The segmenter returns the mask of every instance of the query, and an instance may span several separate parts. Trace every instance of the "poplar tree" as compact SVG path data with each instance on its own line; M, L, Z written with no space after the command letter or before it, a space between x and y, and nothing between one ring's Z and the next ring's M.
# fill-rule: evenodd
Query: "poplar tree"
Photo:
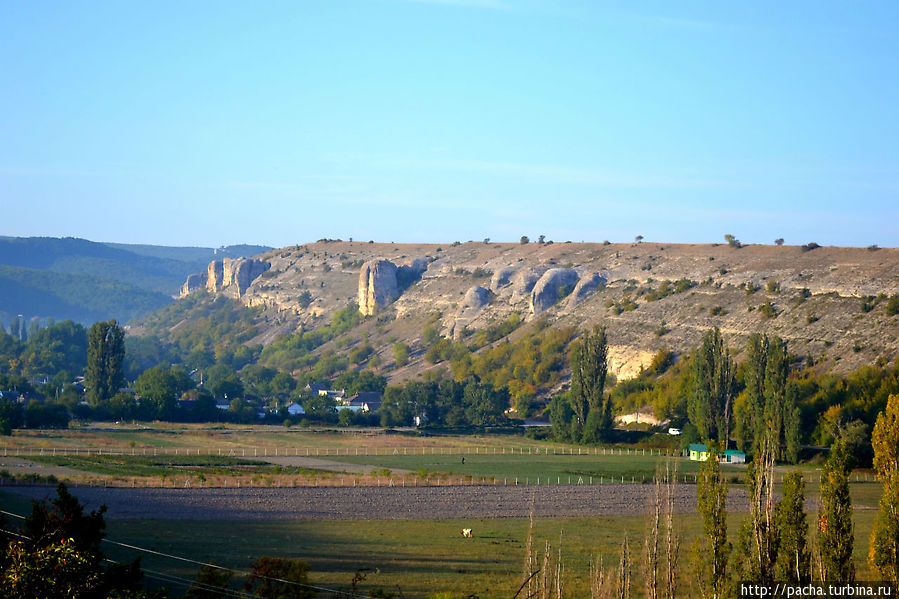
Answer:
M852 560L853 542L852 508L848 482L849 458L844 441L838 439L833 445L828 458L822 470L820 489L821 501L818 524L819 528L818 547L821 559L821 575L824 582L838 581L845 582L853 582L855 578L854 564Z
M878 415L872 434L872 444L874 451L874 468L882 485L882 495L880 500L879 509L872 532L868 560L871 566L886 579L896 583L899 579L899 395L890 395L885 410Z
M795 470L785 476L782 489L783 496L777 510L777 520L779 535L779 544L777 562L777 580L792 583L807 583L810 579L810 553L808 547L808 525L804 510L805 486L800 470Z
M777 559L779 546L778 525L775 514L774 493L774 477L772 445L770 441L764 442L761 450L747 469L747 484L750 502L750 517L749 570L750 578L765 583L772 583L775 579L775 566Z
M786 342L778 337L771 338L757 333L750 336L747 346L747 358L744 369L744 381L746 388L746 406L742 428L749 433L752 455L759 456L763 451L763 445L770 442L776 460L784 460L794 463L798 460L799 442L799 412L796 399L795 385L788 385L789 361Z
M592 333L586 332L581 342L573 348L571 360L572 376L570 402L576 419L573 426L577 441L585 434L592 439L594 437L605 438L612 425L611 398L604 397L604 389L607 373L607 341L605 328L596 324ZM588 418L592 414L590 421L594 430L585 431Z
M731 546L727 539L726 505L727 485L722 479L717 457L718 451L716 447L711 446L707 460L701 465L697 481L697 507L703 522L703 535L694 542L692 557L695 579L699 587L701 596L706 599L718 599L725 596L728 586L727 562L731 551Z
M693 359L693 370L692 391L688 401L688 416L690 421L697 429L703 441L708 442L718 440L725 449L729 438L734 384L734 366L719 329L715 328L707 332L700 347L695 351Z
M123 365L125 352L124 341L124 330L118 326L115 320L110 321L98 322L91 326L88 337L88 355L86 377L86 383L89 403L95 407L105 402L114 395L124 383Z

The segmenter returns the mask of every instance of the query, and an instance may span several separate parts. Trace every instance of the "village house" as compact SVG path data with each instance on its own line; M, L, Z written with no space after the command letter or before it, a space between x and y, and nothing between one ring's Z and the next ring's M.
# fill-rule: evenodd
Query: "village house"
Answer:
M689 445L689 459L692 461L706 461L711 453L705 444L698 444L694 443ZM746 454L739 450L729 449L718 455L719 462L724 463L746 463Z

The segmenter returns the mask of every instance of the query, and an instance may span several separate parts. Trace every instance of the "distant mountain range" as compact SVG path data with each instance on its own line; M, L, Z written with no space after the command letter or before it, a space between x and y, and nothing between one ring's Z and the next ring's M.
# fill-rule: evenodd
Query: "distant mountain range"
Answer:
M37 237L26 238L0 237L0 322L6 327L17 314L29 318L71 319L87 324L99 320L113 318L125 322L137 316L164 306L177 294L180 286L188 274L205 270L209 261L225 257L250 256L271 249L265 246L239 245L220 248L180 247L93 242L85 239Z

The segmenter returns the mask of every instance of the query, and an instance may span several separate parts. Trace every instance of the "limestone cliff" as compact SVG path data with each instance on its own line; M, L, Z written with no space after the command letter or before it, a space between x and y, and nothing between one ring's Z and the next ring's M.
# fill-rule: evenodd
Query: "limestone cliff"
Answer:
M790 342L790 351L844 372L881 359L892 360L899 356L899 316L886 309L891 295L899 293L899 249L888 249L748 245L738 248L722 245L639 243L635 244L508 244L473 242L457 244L407 244L324 241L269 251L258 257L272 268L254 283L239 264L213 263L206 273L185 283L184 293L207 285L215 293L240 297L241 304L263 308L265 333L252 342L266 344L281 334L318 328L349 305L380 316L361 325L388 364L394 342L402 341L421 356L428 348L422 337L427 322L467 344L471 334L515 317L526 321L536 315L551 326L571 326L581 330L601 323L607 325L610 345L623 348L621 373L638 372L648 356L663 348L678 353L691 351L710 327L720 327L732 349L744 346L748 336L756 332L780 336ZM419 356L399 372L401 377L414 376L432 365ZM551 273L538 284L549 270L578 273L580 279ZM570 285L574 287L566 299L558 301Z
M205 287L206 279L202 273L189 274L186 281L181 288L180 297L184 297L196 290Z
M209 263L207 270L207 276L206 285L207 291L214 292L212 293L219 291L223 286L223 261L217 260Z
M359 274L358 291L358 305L361 313L367 315L373 314L379 306L383 307L392 301L398 296L397 267L394 263L384 259L376 259L364 263Z
M464 309L469 308L474 309L478 309L486 305L490 302L490 292L482 286L472 286L465 294L461 306Z
M573 309L580 303L596 292L600 288L606 284L606 279L599 274L594 272L587 275L580 279L569 297L567 305L569 309Z
M516 271L513 267L504 267L496 270L491 277L490 288L494 292L507 285Z
M514 303L528 296L534 288L537 282L547 269L545 266L539 266L524 269L517 272L511 278L512 293L511 300Z
M529 304L531 314L539 314L555 304L562 296L562 292L566 287L569 294L580 279L575 269L555 268L546 271L535 284L531 293Z
M241 298L255 279L270 268L270 263L258 260L242 258L234 259L227 258L210 262L205 276L201 273L189 275L181 290L181 298L196 290L205 287L207 291L214 293L221 292L232 297Z

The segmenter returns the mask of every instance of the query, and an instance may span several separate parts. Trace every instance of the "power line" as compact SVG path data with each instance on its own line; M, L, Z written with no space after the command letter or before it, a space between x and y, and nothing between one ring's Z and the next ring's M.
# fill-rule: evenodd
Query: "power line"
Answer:
M141 573L149 578L166 582L175 582L189 587L193 586L204 590L221 591L232 597L253 599L256 596L228 587L209 584L183 578L169 574L141 568ZM4 529L0 529L0 531L26 540L33 540L32 538L25 535ZM109 558L103 558L104 561L114 565L120 565L120 562ZM22 517L15 514L10 514L15 516Z
M341 594L347 597L357 597L363 599L367 599L367 596L349 592L272 577L261 575L239 570L235 570L214 564L191 559L150 549L124 543L105 538L104 537L103 542L109 543L134 550L156 555L167 558L177 560L221 570L228 571L243 577L248 578L252 576L256 578L312 589L325 592ZM0 513L25 520L27 517L0 509Z

